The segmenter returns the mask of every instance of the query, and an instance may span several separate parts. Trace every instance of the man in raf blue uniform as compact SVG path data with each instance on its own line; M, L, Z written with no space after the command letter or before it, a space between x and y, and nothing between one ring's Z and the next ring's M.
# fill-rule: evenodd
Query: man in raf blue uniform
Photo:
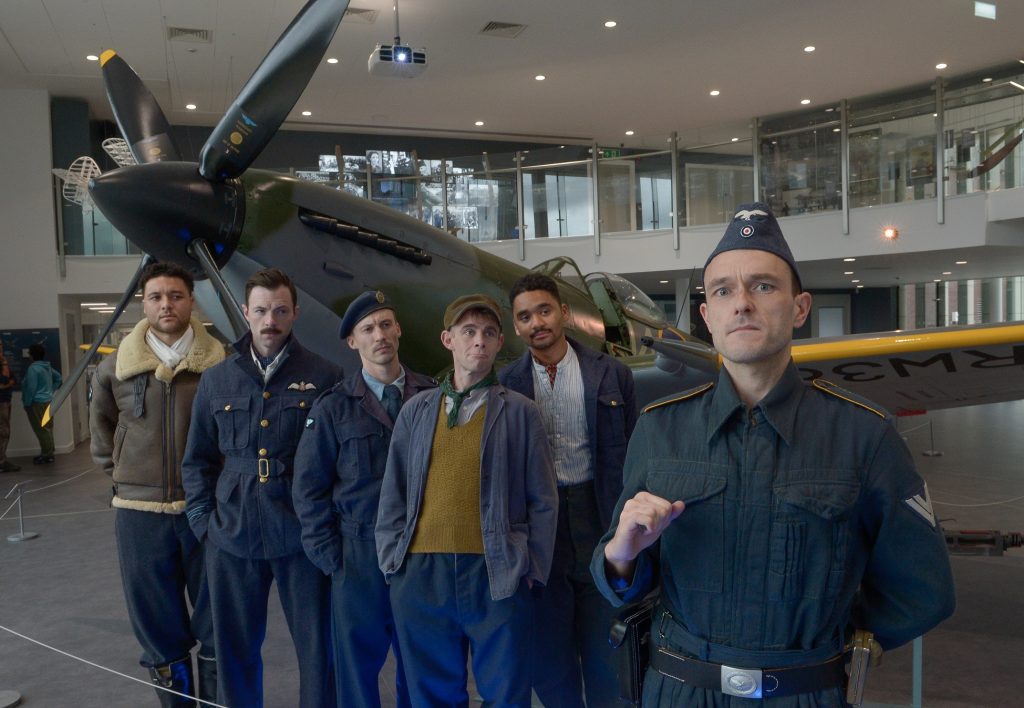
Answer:
M803 382L790 356L793 329L803 324L811 309L811 296L802 290L795 261L768 206L758 203L741 206L703 269L707 299L700 309L724 364L716 382L648 406L639 421L627 454L624 489L611 527L596 550L591 568L601 590L616 606L639 599L658 584L661 604L653 618L651 664L645 676L644 706L748 706L755 697L776 708L846 705L844 655L856 629L871 632L884 649L898 646L928 631L953 613L955 602L951 570L942 532L935 522L927 490L890 418L871 403L823 381Z
M378 677L390 647L395 647L397 706L408 707L410 703L394 632L388 587L378 567L374 537L380 490L395 420L402 403L420 391L436 387L434 380L403 367L398 356L401 329L393 306L381 291L361 293L349 306L341 322L340 336L361 357L362 371L324 393L312 408L296 454L293 490L294 507L302 525L302 543L309 558L325 574L331 577L333 654L339 706L365 708L381 706Z
M268 596L271 582L275 581L297 654L300 674L300 707L329 706L335 702L329 643L329 588L326 577L309 561L302 549L300 525L292 507L292 473L295 450L314 399L343 377L340 368L303 348L291 333L298 311L295 288L286 274L274 268L258 271L246 282L244 312L251 331L235 344L236 353L203 374L195 399L183 468L186 513L196 537L205 543L208 582L217 648L218 702L228 706L249 708L263 706L261 646L266 633Z
M513 284L509 296L516 332L530 347L519 360L500 371L499 382L537 402L552 451L559 492L558 530L550 579L536 599L533 656L533 688L546 707L583 708L584 691L589 708L618 705L614 651L607 640L615 611L598 592L589 570L594 549L610 523L612 512L622 490L622 470L627 444L637 419L633 375L627 366L604 353L592 350L567 337L563 329L568 313L553 279L541 273L528 273Z

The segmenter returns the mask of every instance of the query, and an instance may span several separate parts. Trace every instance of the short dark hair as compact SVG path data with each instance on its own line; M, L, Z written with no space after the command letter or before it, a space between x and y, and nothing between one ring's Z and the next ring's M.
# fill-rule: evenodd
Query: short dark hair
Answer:
M38 343L34 343L29 346L29 352L30 356L33 361L40 361L44 359L47 354L43 345Z
M288 275L279 269L271 267L262 269L253 274L245 283L245 304L247 305L250 294L253 289L257 287L261 287L270 290L274 290L283 286L288 288L292 298L292 303L293 307L297 305L297 293L294 284Z
M545 291L551 294L560 305L563 303L555 280L551 277L542 273L530 272L516 280L512 286L509 293L509 305L512 306L515 299L518 295L528 291L541 290Z
M140 278L139 285L139 291L145 293L145 287L149 280L159 277L166 277L180 279L185 283L190 294L194 293L194 279L191 273L186 269L175 263L169 262L158 262L149 265L143 272Z

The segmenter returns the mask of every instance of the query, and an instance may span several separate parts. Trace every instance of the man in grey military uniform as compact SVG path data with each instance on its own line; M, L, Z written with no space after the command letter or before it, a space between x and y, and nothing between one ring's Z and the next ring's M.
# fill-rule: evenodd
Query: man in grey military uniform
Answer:
M943 536L935 521L926 487L888 416L871 403L823 381L804 382L790 357L793 330L805 323L812 297L802 289L795 261L767 204L741 205L703 271L707 298L700 310L724 363L716 382L648 406L631 438L624 471L625 487L610 528L595 551L591 569L603 594L615 605L636 601L658 585L662 591L652 627L653 645L643 693L644 706L748 706L755 697L777 708L846 705L844 657L855 629L870 631L883 648L896 647L926 632L952 614L955 603L951 570Z

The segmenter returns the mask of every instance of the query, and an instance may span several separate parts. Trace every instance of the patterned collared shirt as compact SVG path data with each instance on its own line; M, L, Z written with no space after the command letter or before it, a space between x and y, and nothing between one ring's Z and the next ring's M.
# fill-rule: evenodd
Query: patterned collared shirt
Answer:
M534 359L533 364L535 400L540 410L543 425L548 437L559 486L569 486L592 480L593 473L587 426L583 381L579 361L573 347L569 346L565 355L558 364L553 388L546 367Z

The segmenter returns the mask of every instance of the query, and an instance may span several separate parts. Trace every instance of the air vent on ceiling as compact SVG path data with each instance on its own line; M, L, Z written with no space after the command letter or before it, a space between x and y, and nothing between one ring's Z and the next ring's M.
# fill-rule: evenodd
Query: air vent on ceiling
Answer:
M167 32L168 40L178 42L205 43L210 43L212 40L212 31L204 29L177 27L168 27Z
M515 38L526 29L526 25L520 24L495 21L491 21L486 24L479 33L492 36L498 36L508 38Z
M378 10L362 8L348 7L345 12L343 20L350 23L369 24L374 24L379 14Z

